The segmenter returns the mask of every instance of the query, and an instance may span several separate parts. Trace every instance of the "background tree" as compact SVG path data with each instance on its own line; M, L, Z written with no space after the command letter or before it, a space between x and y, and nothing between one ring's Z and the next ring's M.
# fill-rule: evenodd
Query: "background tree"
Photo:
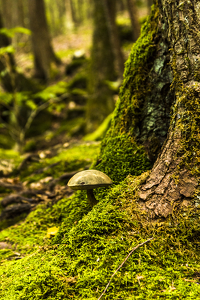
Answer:
M8 91L13 91L15 88L15 63L14 58L12 52L12 48L10 48L11 52L7 47L11 45L11 41L5 33L0 33L0 48L4 48L5 49L4 53L1 54L0 59L0 71L1 75L0 77L3 88ZM5 27L3 25L2 15L0 11L0 30ZM8 49L8 51L5 50Z
M149 14L151 11L151 7L153 3L153 0L147 0L147 5L149 10Z
M34 56L35 77L45 80L49 79L50 73L50 66L51 62L55 62L56 64L60 64L60 60L56 56L53 50L52 46L46 18L44 0L34 0L28 2L29 6L29 10L30 28L32 32L32 45Z
M101 2L103 2L107 24L109 30L109 34L113 51L118 72L120 77L122 77L124 69L124 59L122 50L120 40L116 23L116 0L104 0Z
M132 27L133 41L136 41L140 34L140 25L138 19L138 14L137 7L135 1L136 0L127 0L127 5L130 17Z
M114 108L113 92L110 89L106 83L106 79L112 81L116 79L115 74L115 70L112 47L111 45L109 31L106 20L105 11L101 0L96 0L93 2L94 8L94 27L92 45L91 58L91 62L89 80L89 90L90 96L88 100L87 107L87 129L89 132L95 130L108 114L112 112Z

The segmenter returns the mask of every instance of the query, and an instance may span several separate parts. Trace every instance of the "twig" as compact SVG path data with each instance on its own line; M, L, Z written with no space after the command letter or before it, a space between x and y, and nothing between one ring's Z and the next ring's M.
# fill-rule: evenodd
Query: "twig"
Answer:
M64 94L59 97L49 99L48 101L44 103L39 106L34 110L31 112L24 127L23 132L24 133L28 132L27 131L30 127L34 119L39 112L47 108L52 104L54 104L63 100L70 95L67 93L66 93Z
M135 247L133 248L131 252L130 252L122 263L112 275L111 278L103 292L98 299L99 300L100 300L105 293L108 288L110 284L112 279L117 272L124 264L132 253L139 247L145 244L151 240L153 239L153 237L149 239L140 244L139 244Z

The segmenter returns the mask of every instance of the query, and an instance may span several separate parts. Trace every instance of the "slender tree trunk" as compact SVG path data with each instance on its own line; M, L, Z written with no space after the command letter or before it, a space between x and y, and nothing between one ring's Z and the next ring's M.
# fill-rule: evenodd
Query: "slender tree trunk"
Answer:
M24 9L23 0L19 0L17 1L18 7L18 20L19 26L25 27L25 18Z
M2 17L4 26L8 28L12 28L13 24L12 19L12 0L6 0L8 1L1 0L2 13Z
M93 15L93 1L92 0L88 0L87 3L86 9L84 10L86 10L86 14L85 14L87 19L91 19Z
M64 19L62 18L65 17L66 13L66 7L65 3L66 5L66 0L61 0L63 1L59 1L57 4L58 8L58 14L60 19Z
M74 4L73 0L70 0L70 3L72 15L73 22L75 26L75 28L78 24L78 20L77 15L76 8Z
M102 0L104 7L110 35L111 42L113 49L114 54L119 75L121 77L123 76L124 68L124 59L121 47L120 42L119 36L116 24L116 0Z
M79 24L83 23L84 17L84 6L83 8L84 4L83 2L86 0L82 1L84 0L78 0L78 6L79 18L78 16L79 22L78 20Z
M118 10L122 12L126 10L126 6L124 0L119 0L118 2L117 0Z
M52 47L46 18L45 11L44 0L32 0L28 1L29 7L30 28L32 32L32 45L34 56L35 76L40 79L47 80L50 75L50 62L54 62L59 65L60 61L55 55Z
M68 29L72 29L74 24L73 23L72 9L71 2L70 0L66 0L66 28Z
M13 56L12 53L4 53L6 54L0 56L0 76L1 84L6 91L13 92L15 89L15 77L16 73L15 68L15 61ZM4 34L0 34L0 48L9 46L11 42L9 38L5 35ZM4 28L1 12L0 15L0 29Z
M116 79L115 72L112 47L110 41L109 32L106 20L104 8L101 0L94 0L94 27L92 44L91 59L91 63L89 77L89 87L88 87L90 96L88 100L87 107L87 131L90 132L94 131L98 127L108 114L112 112L114 108L113 92L111 91L106 83L106 80L110 81L114 81Z
M133 40L134 41L136 41L140 34L140 25L138 19L138 13L137 8L135 2L135 0L127 0L127 4L130 17L131 21L132 28Z

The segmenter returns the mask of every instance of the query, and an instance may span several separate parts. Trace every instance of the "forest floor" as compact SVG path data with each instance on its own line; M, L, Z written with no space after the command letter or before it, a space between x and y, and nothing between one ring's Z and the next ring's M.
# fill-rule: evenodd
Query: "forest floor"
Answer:
M78 191L74 193L67 186L67 181L74 173L91 167L92 162L96 160L100 146L99 142L85 142L75 141L65 145L37 152L24 159L19 156L12 157L13 152L6 152L7 160L14 166L13 171L0 179L0 187L3 205L8 205L4 210L4 217L7 212L8 220L1 218L0 245L0 300L37 300L46 299L61 300L72 299L76 300L119 299L127 300L142 299L198 299L200 290L199 241L199 224L192 213L186 211L186 217L176 216L166 220L152 223L147 220L145 214L138 209L135 199L139 184L148 176L148 171L138 176L129 176L123 181L108 189L95 191L99 202L94 208L89 207L85 191ZM25 211L18 220L15 213L21 207Z
M200 226L192 212L185 212L185 219L181 216L173 216L165 221L161 220L151 223L145 213L139 210L136 201L138 187L148 175L148 170L139 176L131 175L109 188L95 191L99 203L92 209L88 204L85 191L73 192L67 185L68 179L77 172L91 168L98 159L101 145L100 141L84 141L81 135L67 136L68 128L64 126L64 130L58 139L58 135L60 124L54 123L54 134L48 130L36 140L36 144L30 144L37 148L22 155L14 150L0 149L0 197L1 201L0 232L0 300L39 300L43 299L64 300L68 299L81 300L111 299L116 300L151 299L198 299L200 290L199 239ZM53 39L53 44L57 54L61 57L64 63L60 75L52 80L49 92L65 89L64 78L65 68L76 50L84 50L88 57L91 43L91 29L87 26L80 31ZM28 76L32 76L32 57L19 51L16 60L22 71ZM60 111L56 111L56 117L61 115L64 109L61 105ZM76 117L70 126L77 126ZM126 50L128 55L131 46L127 46ZM42 122L47 117L42 115Z

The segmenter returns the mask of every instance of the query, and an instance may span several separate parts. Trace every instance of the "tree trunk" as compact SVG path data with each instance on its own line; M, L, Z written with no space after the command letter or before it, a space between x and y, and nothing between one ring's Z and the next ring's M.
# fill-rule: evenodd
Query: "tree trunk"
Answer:
M200 45L199 33L200 23L199 19L200 13L198 8L197 1L168 2L164 0L159 1L160 12L163 16L163 20L167 33L166 37L168 41L171 57L171 63L173 71L174 83L175 91L176 95L173 107L173 113L169 130L168 137L163 147L161 154L157 160L147 181L141 189L140 194L140 203L146 210L150 211L152 217L165 217L173 213L174 208L194 204L194 194L198 185L198 175L199 157L200 153L199 148L200 144L199 140L200 132L199 111L200 103L199 99L200 95L200 71L199 67Z
M119 0L118 2L117 0L118 11L122 12L126 10L126 6L124 0Z
M70 0L70 4L72 16L73 22L75 27L78 26L78 21L76 8L73 0Z
M70 0L66 0L66 4L65 2L66 8L66 28L70 30L71 28L72 30L74 23L73 25L73 20L72 11L71 2Z
M78 13L79 11L78 22L80 24L82 24L84 20L84 6L83 8L84 3L82 3L86 0L82 1L84 0L78 0Z
M119 74L119 78L123 76L124 68L124 59L121 47L120 42L119 36L116 24L116 0L102 0L104 7L107 21L110 35L111 42L113 49L114 54L117 68Z
M99 126L106 116L112 112L114 108L113 92L109 89L107 83L106 85L106 80L113 81L116 79L115 74L115 70L113 58L113 53L110 41L109 32L105 16L105 12L101 0L94 0L94 27L92 44L91 58L91 62L89 78L89 87L88 87L90 96L88 100L87 107L87 131L92 132Z
M32 45L34 56L35 76L40 79L45 80L49 79L50 73L50 62L54 62L59 65L60 61L55 55L52 47L46 19L44 1L42 0L31 0L33 1L28 1L29 7L30 28L32 32Z
M12 16L12 0L6 0L8 1L1 0L1 6L2 14L3 24L4 24L6 28L11 28L13 27Z
M19 23L18 21L18 26L26 27L25 26L25 18L24 9L24 5L23 0L19 0L17 1L18 7L18 19Z
M0 76L1 84L6 91L12 92L15 90L16 86L15 78L16 74L15 67L15 61L13 56L12 53L4 53L6 54L0 56ZM0 48L9 46L11 42L9 38L5 35L4 34L0 34ZM2 14L0 12L0 29L2 29L4 27L2 18Z
M138 15L137 8L135 2L135 0L127 0L127 4L130 17L132 27L133 41L136 41L140 34L140 25L138 19Z
M176 1L158 0L152 8L152 13L143 27L141 35L134 45L126 66L123 85L121 89L120 99L115 111L115 116L110 130L102 146L100 168L107 170L108 175L113 179L109 172L109 160L121 161L120 167L121 171L128 166L130 174L137 174L128 161L124 162L120 156L113 158L115 154L112 148L117 147L124 154L123 143L114 145L114 140L121 139L122 133L128 141L129 136L136 141L138 145L143 145L150 160L155 163L147 180L140 188L138 202L142 208L148 212L151 218L164 218L185 206L191 205L194 207L200 205L198 184L200 153L200 70L199 66L200 49L199 26L200 14L197 1ZM136 167L142 169L143 165L138 158L138 149L132 153L132 161L136 161ZM108 149L109 142L113 145Z

